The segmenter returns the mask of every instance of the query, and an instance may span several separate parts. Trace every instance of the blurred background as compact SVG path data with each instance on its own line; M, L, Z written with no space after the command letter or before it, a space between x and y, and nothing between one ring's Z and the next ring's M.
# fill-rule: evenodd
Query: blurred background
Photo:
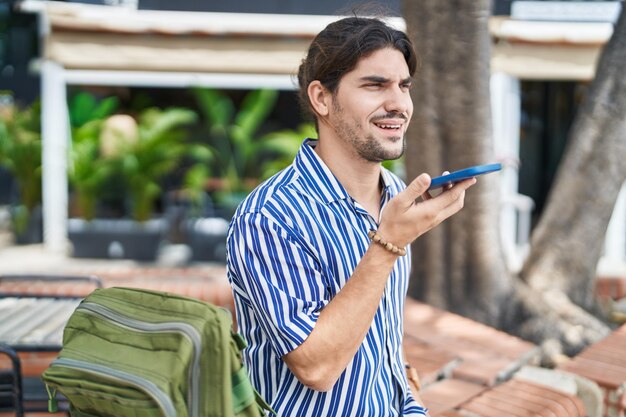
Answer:
M349 13L358 3L339 0L316 1L294 0L218 2L212 1L107 0L54 2L29 0L0 2L0 105L3 121L0 154L0 214L10 244L45 243L46 248L79 257L156 259L165 245L187 244L186 260L224 260L224 232L236 204L261 181L289 164L304 137L316 135L310 123L301 116L297 105L294 74L311 38L337 15ZM565 146L571 122L594 73L595 58L609 37L622 2L616 1L527 1L495 0L492 6L492 101L496 157L506 165L503 180L502 234L509 263L513 269L521 264L533 226L540 215ZM610 257L625 258L626 210L621 196L607 236ZM400 0L381 3L393 24L404 30ZM401 176L405 171L401 160L387 165ZM144 234L147 243L137 243L139 234Z
M346 0L269 0L207 1L122 0L82 1L0 0L0 279L3 291L80 297L83 286L46 281L37 286L26 280L13 288L10 275L49 273L100 276L106 286L130 286L178 293L234 308L225 268L225 245L228 223L238 203L259 183L290 164L304 137L316 137L315 129L298 108L295 73L313 37L338 15L383 13L394 27L406 31L402 0L379 1L379 7ZM528 257L530 236L543 212L577 112L595 76L597 59L610 38L624 2L587 0L493 0L489 19L491 116L494 160L504 165L497 177L500 195L498 229L508 273L517 274ZM421 330L415 320L405 327L443 344L428 348L416 336L409 339L425 357L413 356L418 365L430 366L433 357L442 359L428 384L462 363L475 391L476 375L489 377L489 387L530 361L531 344L512 356L509 336L486 334L466 321L452 326ZM623 186L609 223L594 288L603 299L621 300L609 306L620 324L626 321L626 193ZM474 307L474 299L493 300L484 281L502 289L512 282L499 275L493 282L486 275L473 276L455 289ZM611 416L624 412L624 370L622 366L615 384L596 396ZM37 377L56 354L57 346L26 361L25 374ZM53 313L47 307L44 313L25 308L35 326ZM385 165L403 178L407 170L402 159ZM604 365L589 365L596 380L605 381ZM561 351L548 343L542 346L548 356L563 359ZM471 342L442 337L449 330L471 337ZM468 400L453 389L445 406ZM508 315L498 306L490 326ZM528 301L533 307L542 301L541 288ZM621 351L607 356L609 365L620 363ZM418 312L412 317L430 320L431 310ZM465 350L469 343L477 349L466 356L454 350ZM590 326L574 324L560 329L586 330ZM550 321L540 308L536 324ZM514 319L529 319L513 307ZM575 242L588 248L602 241ZM507 292L501 305L513 305ZM451 292L442 284L442 300ZM561 300L545 290L545 299ZM440 28L442 38L449 35L447 27ZM447 252L441 262L453 263ZM580 275L573 265L572 281ZM553 247L566 241L558 236ZM579 219L593 217L582 211Z

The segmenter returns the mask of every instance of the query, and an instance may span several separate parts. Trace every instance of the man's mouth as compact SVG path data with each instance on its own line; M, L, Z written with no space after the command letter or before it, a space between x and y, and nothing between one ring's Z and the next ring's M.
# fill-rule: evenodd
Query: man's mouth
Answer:
M379 123L375 123L373 124L382 129L389 130L398 130L402 128L402 124L397 124Z

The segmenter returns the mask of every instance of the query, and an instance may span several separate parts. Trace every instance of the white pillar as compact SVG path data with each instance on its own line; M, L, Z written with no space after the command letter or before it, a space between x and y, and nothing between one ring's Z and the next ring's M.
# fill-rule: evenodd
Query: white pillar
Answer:
M618 196L611 219L608 226L605 241L605 256L607 260L621 262L626 261L626 183L624 183Z
M47 249L56 252L65 252L68 246L67 233L68 201L67 156L67 148L69 136L69 120L66 96L66 85L63 72L63 67L56 63L49 61L44 61L41 68L42 116L42 184L44 243Z
M504 162L502 177L502 190L515 195L518 191L518 167L520 148L520 130L521 108L520 81L516 77L503 73L493 73L490 79L494 143L494 149L496 157Z
M524 248L527 242L520 242L518 238L526 236L528 231L519 230L519 220L524 218L520 210L527 210L528 205L526 200L520 207L518 192L519 177L518 172L519 164L521 99L520 92L520 81L516 77L503 73L492 73L490 81L490 87L494 144L494 152L497 159L503 163L503 170L501 174L501 184L502 204L500 224L502 245L509 265L513 270L521 266Z

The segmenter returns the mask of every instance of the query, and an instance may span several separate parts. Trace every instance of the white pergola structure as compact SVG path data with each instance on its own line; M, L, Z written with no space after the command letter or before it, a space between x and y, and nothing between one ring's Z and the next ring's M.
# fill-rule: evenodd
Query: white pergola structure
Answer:
M67 210L68 206L67 153L70 138L66 91L67 85L143 86L183 88L193 86L252 89L269 88L292 90L296 88L295 73L313 37L337 16L328 16L212 13L133 10L127 8L47 1L25 0L19 4L20 10L39 13L43 52L40 68L42 79L43 195L45 246L54 251L65 251L67 247ZM493 107L495 150L500 159L517 161L519 157L520 79L551 80L590 80L594 75L595 65L599 52L612 33L612 25L607 23L545 23L520 21L495 16L489 23L494 40L491 91ZM519 259L520 248L527 242L532 201L518 194L518 178L516 164L506 164L503 176L503 240L513 259ZM611 244L607 245L623 258L626 251L626 205L621 197L621 208L616 212L608 234ZM388 21L398 29L405 30L404 19L392 18Z

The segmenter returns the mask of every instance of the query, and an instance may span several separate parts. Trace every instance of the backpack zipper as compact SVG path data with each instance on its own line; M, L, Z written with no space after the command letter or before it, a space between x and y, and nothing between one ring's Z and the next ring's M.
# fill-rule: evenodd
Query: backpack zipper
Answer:
M114 380L120 381L124 383L130 384L142 390L154 399L164 413L166 417L176 417L176 411L170 398L152 382L137 376L101 365L86 362L67 358L60 358L53 361L51 365L76 369L88 373Z
M180 333L192 342L193 350L193 356L191 368L189 374L189 383L190 387L188 395L189 413L191 417L199 417L199 394L200 372L200 356L202 343L200 333L191 324L180 322L171 322L153 323L142 321L128 317L99 304L88 302L80 304L77 309L89 314L103 317L110 320L119 326L126 327L132 330L144 332L154 332L167 331Z

